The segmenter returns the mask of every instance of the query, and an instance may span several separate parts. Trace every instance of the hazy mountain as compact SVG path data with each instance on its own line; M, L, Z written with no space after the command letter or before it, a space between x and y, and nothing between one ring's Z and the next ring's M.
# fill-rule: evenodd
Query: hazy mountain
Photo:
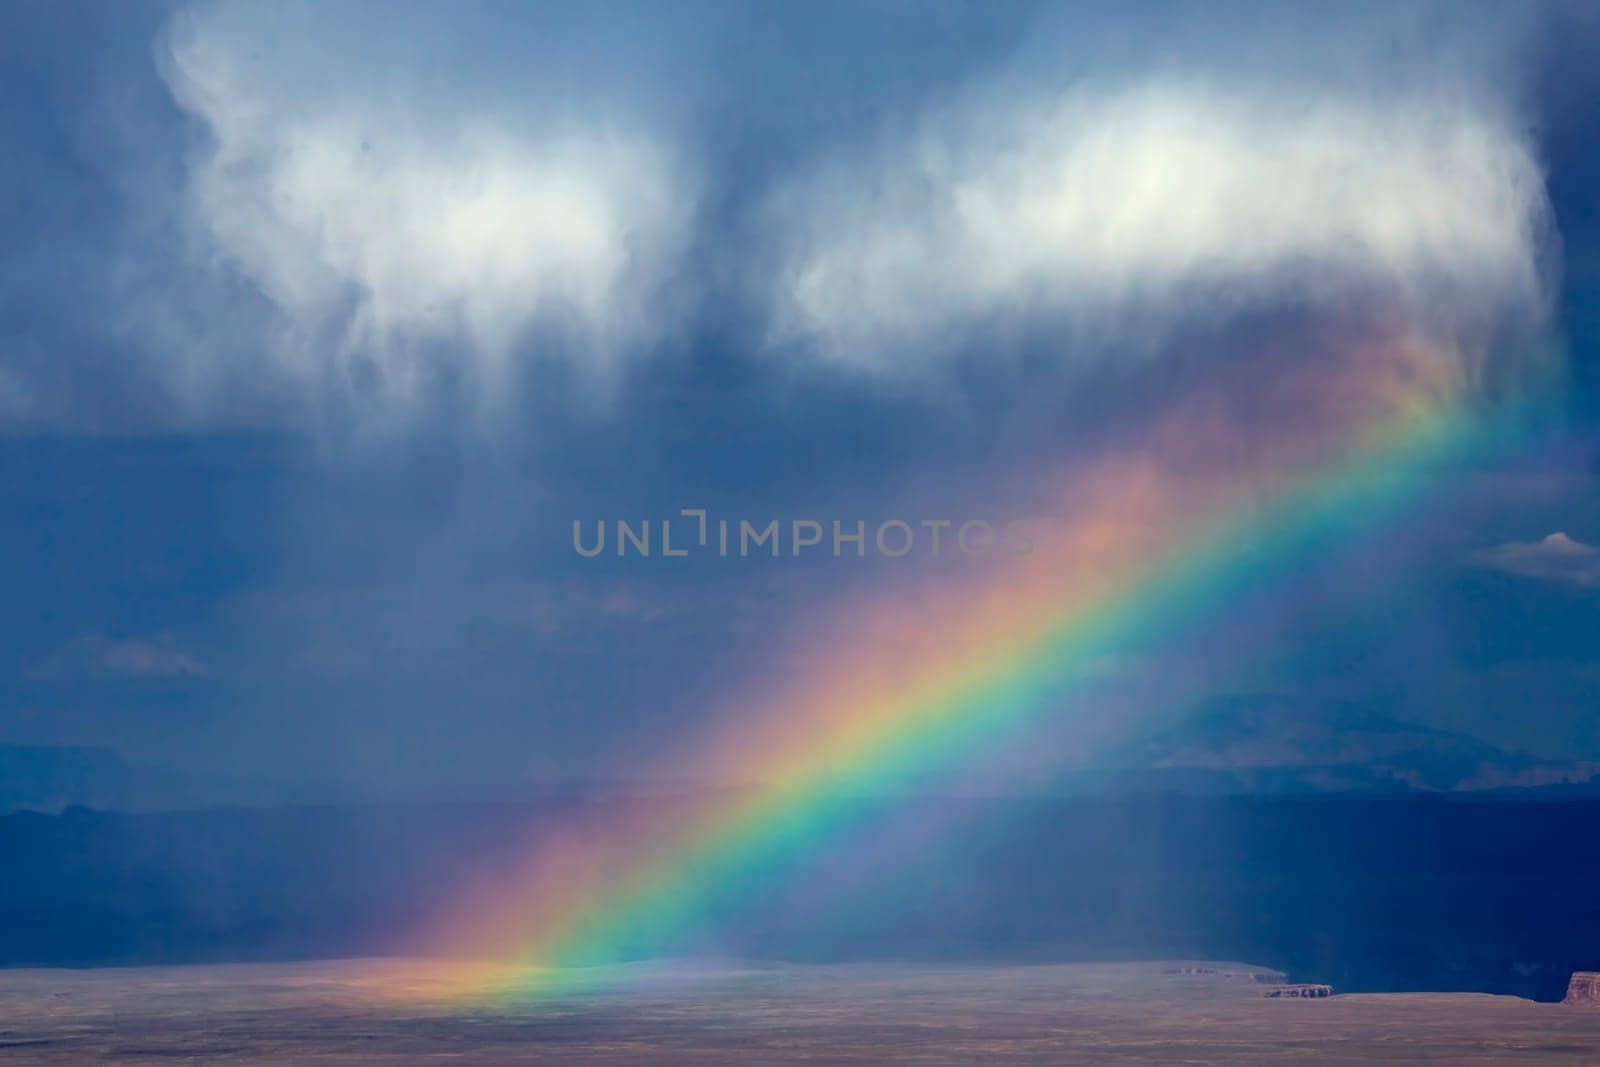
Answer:
M72 806L119 811L151 811L185 809L222 804L273 804L291 802L323 802L344 799L344 794L325 786L269 782L220 776L194 775L127 760L113 749L88 746L43 746L0 744L0 813L23 810L56 812Z
M1305 703L1276 697L1252 696L1230 698L1212 703L1206 709L1108 753L1098 762L1102 770L1076 776L1074 784L1083 787L1255 792L1366 790L1377 789L1464 790L1530 787L1587 782L1600 774L1600 764L1555 762L1528 753L1510 752L1466 735L1407 722L1354 705Z
M1100 756L1094 769L1068 772L1056 784L1067 793L1131 792L1240 794L1301 792L1452 791L1547 787L1600 789L1600 764L1556 762L1526 753L1508 751L1469 736L1407 722L1354 705L1305 703L1277 697L1229 697ZM129 762L111 749L0 745L0 812L28 809L50 813L74 805L104 810L147 811L234 804L361 802L520 802L555 794L526 786L488 784L395 793L196 776ZM574 797L626 796L635 790L620 783L590 782L556 791ZM937 781L927 791L939 793Z
M184 797L187 791L179 776L130 765L117 753L105 748L0 745L0 810L28 809L51 812L75 804L104 808L141 808L165 806Z

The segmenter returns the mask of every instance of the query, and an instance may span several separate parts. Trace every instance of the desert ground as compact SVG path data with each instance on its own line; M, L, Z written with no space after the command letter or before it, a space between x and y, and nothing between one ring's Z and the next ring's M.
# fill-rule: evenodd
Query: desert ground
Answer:
M810 1064L1370 1062L1600 1062L1600 1010L1491 996L1452 994L1352 995L1320 1000L1266 999L1267 985L1242 964L1149 963L1015 966L646 964L615 968L590 993L543 1000L514 996L487 1003L444 996L453 986L449 968L421 960L346 960L330 962L72 970L0 970L0 1063L167 1062L364 1064L439 1061L458 1063L806 1063Z

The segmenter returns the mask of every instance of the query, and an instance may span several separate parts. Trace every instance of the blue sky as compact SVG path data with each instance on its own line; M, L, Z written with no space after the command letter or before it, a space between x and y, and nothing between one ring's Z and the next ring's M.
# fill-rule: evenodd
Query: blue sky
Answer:
M1329 324L1378 308L1469 343L1486 382L1553 352L1565 369L1560 432L1536 452L1458 473L1427 514L1285 591L1239 663L1158 654L1107 697L1106 715L1137 716L1235 692L1351 701L1559 758L1600 759L1600 511L1596 457L1600 151L1592 145L1600 22L1583 4L1366 7L907 5L303 5L8 3L0 13L0 549L0 742L108 745L138 759L200 771L394 785L652 775L651 757L843 597L895 578L885 561L772 565L575 559L567 540L572 519L661 516L695 504L729 515L1012 514L1029 507L1030 475L1130 428L1194 382L1242 379L1263 346L1315 358Z

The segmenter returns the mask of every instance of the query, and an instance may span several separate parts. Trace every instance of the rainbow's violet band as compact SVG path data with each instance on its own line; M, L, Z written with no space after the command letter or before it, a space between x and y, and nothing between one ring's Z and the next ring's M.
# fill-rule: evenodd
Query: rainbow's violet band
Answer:
M1317 374L1292 395L1331 398L1317 417L1290 420L1266 448L1190 413L1153 432L1150 446L1125 450L1075 482L1074 516L1032 558L970 587L889 596L842 655L754 712L743 708L707 746L722 763L758 785L545 837L524 866L464 901L444 945L447 952L514 959L519 966L456 971L454 990L465 995L541 995L574 989L596 978L591 965L673 948L684 932L777 870L790 869L849 825L864 793L955 765L1060 705L1111 655L1130 644L1181 631L1327 545L1413 499L1438 461L1502 445L1523 423L1506 405L1492 419L1466 402L1453 355L1410 340Z

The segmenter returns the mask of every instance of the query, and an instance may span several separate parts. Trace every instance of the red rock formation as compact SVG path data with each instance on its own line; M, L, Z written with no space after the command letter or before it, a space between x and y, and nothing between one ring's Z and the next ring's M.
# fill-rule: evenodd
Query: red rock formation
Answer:
M1563 1003L1600 1006L1600 972L1575 972L1570 979L1568 991Z
M1262 995L1267 998L1325 998L1332 995L1331 986L1324 984L1296 984L1273 989L1267 991Z

